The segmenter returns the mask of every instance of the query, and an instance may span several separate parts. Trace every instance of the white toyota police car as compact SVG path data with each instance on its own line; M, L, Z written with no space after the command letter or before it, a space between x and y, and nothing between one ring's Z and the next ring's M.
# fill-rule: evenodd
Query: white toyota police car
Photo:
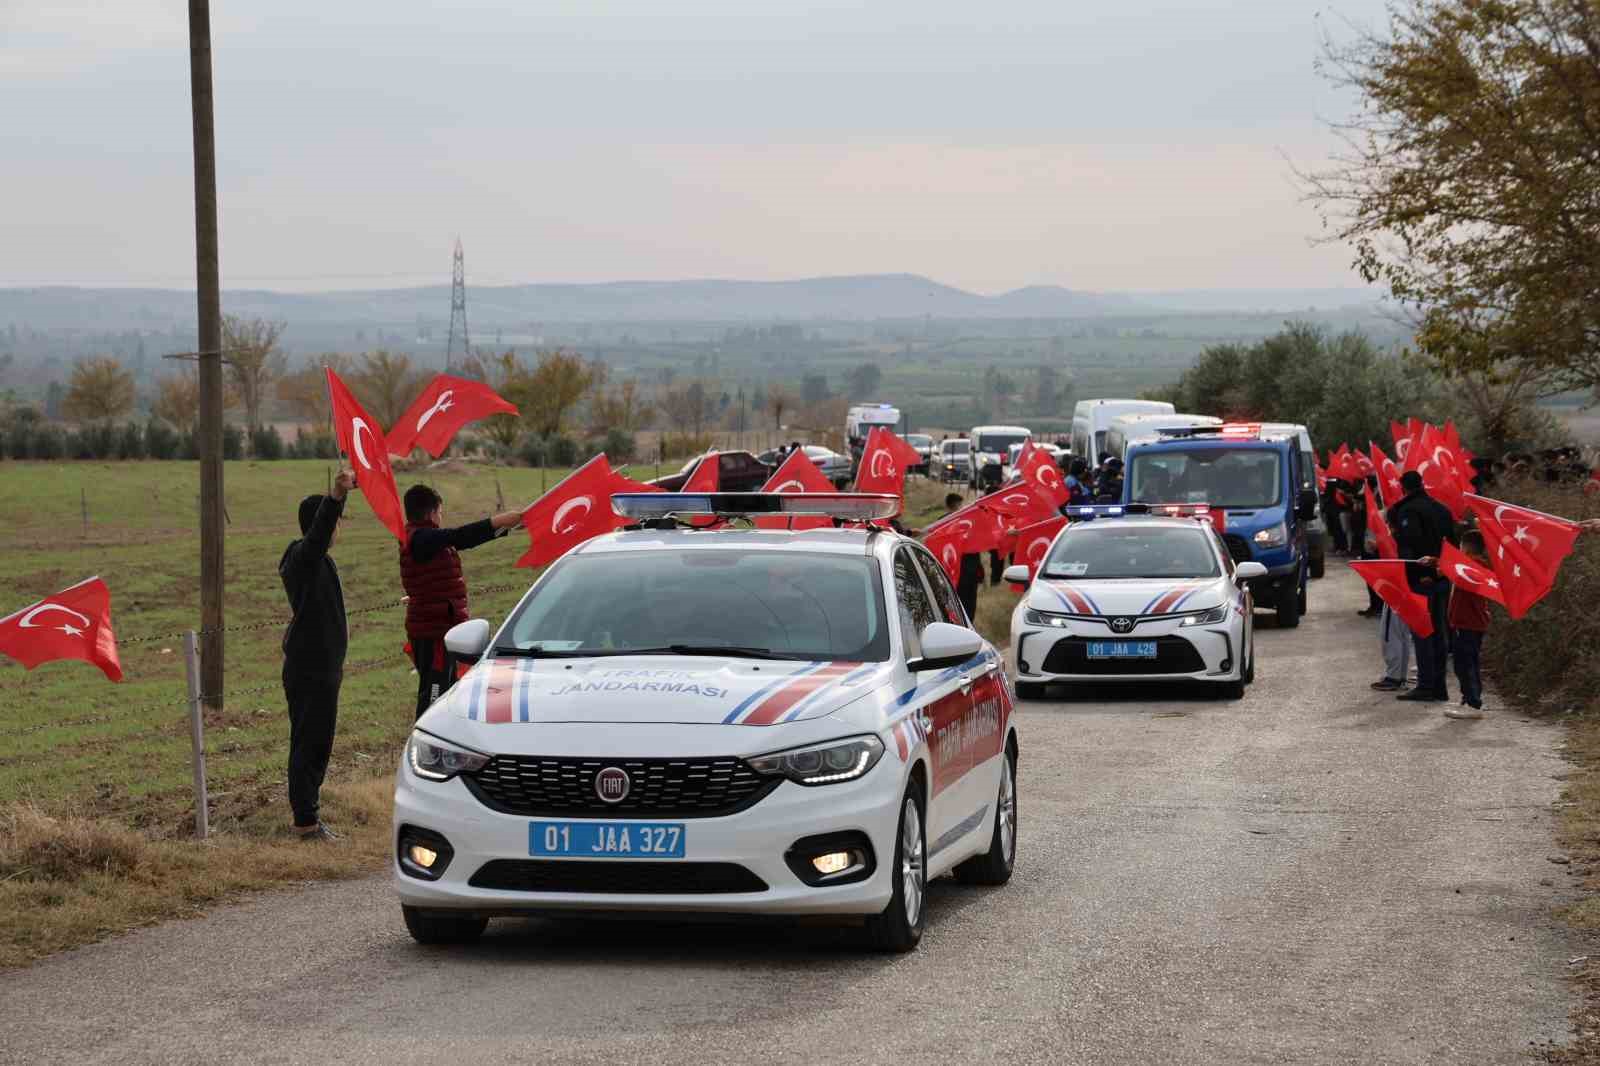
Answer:
M1046 684L1127 681L1201 681L1214 683L1224 697L1239 698L1254 675L1253 607L1247 581L1266 573L1258 562L1234 563L1205 506L1151 506L1135 504L1068 507L1069 521L1055 538L1013 615L1010 638L1018 698L1041 697ZM1030 581L1027 566L1008 568L1005 579L1018 583Z
M419 719L396 776L394 875L408 929L421 943L461 942L482 934L488 918L563 911L721 913L838 916L863 920L875 944L890 951L914 949L924 928L926 882L950 870L968 883L1004 884L1015 860L1017 741L1009 689L998 652L970 627L948 578L923 546L891 531L861 528L692 530L678 527L679 516L808 513L855 519L889 516L898 501L878 495L618 494L614 507L643 526L589 540L550 566L497 628L480 619L460 624L445 639L450 651L478 662Z

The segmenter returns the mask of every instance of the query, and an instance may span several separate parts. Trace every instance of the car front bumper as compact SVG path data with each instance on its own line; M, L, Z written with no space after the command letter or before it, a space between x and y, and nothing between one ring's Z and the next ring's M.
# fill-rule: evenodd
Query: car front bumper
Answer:
M1013 618L1011 650L1017 681L1025 683L1082 682L1224 681L1242 678L1243 617L1233 612L1228 621L1217 625L1182 627L1175 622L1142 623L1130 634L1113 634L1105 624L1068 618L1064 627L1027 624L1020 609ZM1085 641L1157 641L1158 660L1093 660L1077 650Z
M668 822L684 826L685 853L682 859L546 859L530 855L531 821L585 821L589 819L504 814L482 804L459 778L439 783L418 778L403 764L397 775L391 869L401 903L424 910L488 915L509 915L570 910L609 912L861 916L879 913L888 905L904 768L889 752L861 781L809 789L786 781L746 810L716 818L634 817L596 820ZM471 885L472 875L494 860L601 863L715 863L742 866L768 886L765 891L679 893L644 891L610 893L506 890ZM800 839L846 830L865 833L871 843L875 868L870 876L852 884L809 886L790 869L784 854ZM400 831L408 825L443 835L454 853L438 880L424 880L403 869L397 856Z

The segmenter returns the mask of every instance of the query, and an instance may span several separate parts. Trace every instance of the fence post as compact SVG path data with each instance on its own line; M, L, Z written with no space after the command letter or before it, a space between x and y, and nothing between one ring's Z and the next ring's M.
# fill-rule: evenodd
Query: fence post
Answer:
M204 733L196 634L192 629L184 634L184 646L193 755L193 783L196 807L196 836L203 841L208 837L208 805L205 764Z

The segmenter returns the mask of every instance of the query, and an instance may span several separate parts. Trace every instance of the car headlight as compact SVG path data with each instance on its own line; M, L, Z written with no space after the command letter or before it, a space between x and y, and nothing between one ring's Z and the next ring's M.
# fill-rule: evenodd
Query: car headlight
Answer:
M1274 526L1257 531L1252 538L1256 545L1264 547L1276 547L1285 544L1287 540L1287 529L1285 524L1281 523Z
M1180 627L1212 625L1222 623L1227 618L1227 605L1223 604L1206 611L1184 617L1180 623Z
M419 730L413 733L408 746L407 758L414 773L423 778L433 781L445 781L461 773L481 769L489 760L489 756L450 744Z
M1024 611L1024 619L1027 624L1041 626L1066 627L1069 623L1069 619L1063 616L1045 613L1030 609Z
M883 755L884 745L876 735L865 735L749 758L745 761L758 773L769 776L783 776L800 785L818 786L855 780L865 775Z

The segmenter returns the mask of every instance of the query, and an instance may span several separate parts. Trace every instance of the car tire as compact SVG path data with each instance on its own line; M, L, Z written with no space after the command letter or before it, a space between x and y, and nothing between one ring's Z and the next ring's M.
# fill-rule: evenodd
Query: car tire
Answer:
M900 817L897 825L893 864L891 868L892 896L883 913L869 917L866 924L868 937L873 947L880 951L902 953L912 951L918 946L925 927L927 878L926 873L926 839L923 797L919 781L914 779L907 787L902 800Z
M1242 677L1243 682L1247 685L1252 683L1255 679L1255 651L1253 633L1249 637L1247 652L1247 657Z
M1223 700L1237 700L1243 698L1245 691L1245 681L1241 680L1235 680L1218 683L1218 692Z
M1308 586L1306 582L1302 582L1297 594L1297 609L1299 614L1303 616L1308 612Z
M1020 701L1032 701L1044 699L1046 684L1038 682L1026 682L1018 681L1014 683L1015 696Z
M1006 884L1011 878L1015 863L1017 818L1016 757L1015 748L1008 743L1002 758L1002 766L995 807L996 817L989 848L985 853L966 860L956 866L953 871L957 880L963 884L997 886Z
M1309 576L1313 579L1322 579L1325 575L1325 550L1320 548L1311 552L1309 556Z
M427 945L467 944L476 941L484 932L488 923L487 918L466 916L458 917L430 914L410 906L402 905L403 916L408 932L417 943Z
M1280 590L1276 605L1276 619L1278 628L1297 628L1300 620L1300 612L1299 608L1300 600L1298 594L1287 590Z

